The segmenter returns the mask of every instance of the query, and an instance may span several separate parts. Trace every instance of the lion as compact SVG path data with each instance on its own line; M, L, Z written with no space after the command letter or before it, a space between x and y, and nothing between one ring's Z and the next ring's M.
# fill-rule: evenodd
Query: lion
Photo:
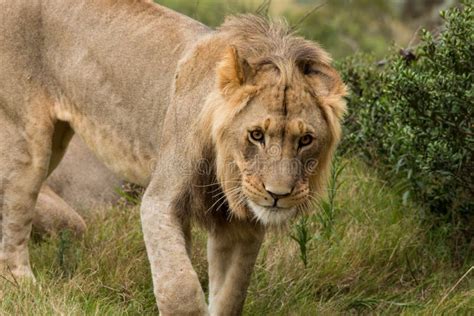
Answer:
M110 206L116 204L120 197L117 192L125 183L98 160L82 141L80 137L74 136L69 144L66 152L61 162L48 178L44 187L48 187L53 191L74 209L79 214L86 217L92 211Z
M56 235L64 230L68 230L78 237L82 237L86 230L86 221L83 219L93 214L106 212L108 208L120 204L120 191L136 195L140 195L141 187L135 187L121 180L100 162L81 140L77 135L70 142L61 163L51 174L40 190L34 210L33 221L33 230L40 235Z
M86 223L83 217L90 215L92 211L103 212L109 207L117 204L120 196L117 191L122 189L125 184L99 161L80 139L77 135L71 141L61 163L48 178L40 190L34 210L33 219L33 228L35 232L41 234L56 235L63 230L68 230L80 237L86 232Z
M105 165L125 180L147 187L140 207L143 235L151 268L155 298L161 315L237 315L241 313L253 268L266 230L282 225L311 207L311 202L323 190L333 154L341 135L341 120L345 111L345 85L331 63L331 57L317 44L297 36L285 23L251 15L228 17L220 27L214 30L190 18L148 1L133 0L66 0L60 1L22 0L12 1L0 0L0 139L0 165L3 226L0 263L18 278L34 278L30 266L27 246L33 219L33 210L41 185L59 163L73 134L77 134ZM190 259L191 243L190 225L196 221L208 231L209 307Z

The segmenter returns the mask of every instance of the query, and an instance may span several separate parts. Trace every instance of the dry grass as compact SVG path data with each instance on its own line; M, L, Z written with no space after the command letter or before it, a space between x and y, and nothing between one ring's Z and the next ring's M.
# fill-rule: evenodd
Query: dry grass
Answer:
M351 162L341 175L342 184L335 201L337 211L332 232L327 236L323 235L318 220L310 217L307 224L310 235L307 268L300 259L298 244L289 237L289 232L270 233L257 263L245 310L245 315L293 315L378 313L389 314L469 314L474 311L474 277L472 252L466 251L461 259L452 257L448 242L446 227L428 230L429 222L420 220L420 211L415 205L404 205L395 187L380 180L362 164ZM37 285L17 285L0 279L0 315L145 315L157 313L152 290L150 274L140 230L138 208L115 208L89 219L89 230L84 240L75 240L67 234L33 243L31 253L34 271L38 279ZM205 234L196 230L194 262L206 289Z

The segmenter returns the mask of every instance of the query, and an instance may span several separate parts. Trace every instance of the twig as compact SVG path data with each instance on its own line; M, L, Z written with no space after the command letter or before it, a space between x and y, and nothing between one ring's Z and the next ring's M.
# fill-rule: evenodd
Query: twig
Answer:
M292 26L292 30L294 30L300 26L306 19L319 9L327 4L327 1L320 4L319 4L314 7L301 18L300 19L296 24Z
M415 282L416 285L419 286L419 283L415 276L413 271L411 267L410 260L409 262L408 256L409 255L405 254L405 257L408 269L412 278Z
M9 266L6 267L8 267L8 271L9 271L17 287L21 287L20 286L15 276L11 270Z
M19 284L13 273L8 265L7 264L7 269L9 273L13 279L14 283L5 276L1 274L0 273L0 277L4 279L10 283L18 288L21 286Z
M256 14L259 15L268 16L268 12L270 7L272 3L272 0L264 0L259 6L256 10Z
M408 49L411 49L414 42L418 36L421 29L421 26L419 26L414 33L407 46Z
M18 284L13 282L6 277L4 275L0 274L0 278L1 278L10 283L14 286L18 288L19 287ZM15 278L14 280L16 281Z
M195 18L197 18L198 13L198 9L200 2L200 0L196 0L194 9L193 16Z
M474 270L474 266L471 266L468 270L449 290L443 297L436 307L435 310L436 311L439 307L446 299L451 293L460 283L470 272Z

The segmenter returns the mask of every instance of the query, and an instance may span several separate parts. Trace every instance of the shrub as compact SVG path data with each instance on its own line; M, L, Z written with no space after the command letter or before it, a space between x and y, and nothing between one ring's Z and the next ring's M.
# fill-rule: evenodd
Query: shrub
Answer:
M352 90L352 94L349 98L350 113L346 122L346 136L343 146L346 150L355 150L364 154L365 158L387 170L392 174L406 179L407 186L403 197L413 196L438 214L447 214L451 217L472 212L473 206L473 191L474 167L472 154L474 146L473 120L474 104L474 85L473 81L474 57L474 4L467 0L460 8L454 8L440 14L444 21L444 27L437 36L423 30L421 40L415 49L393 53L384 61L376 63L369 57L356 56L342 62L339 66L346 81Z

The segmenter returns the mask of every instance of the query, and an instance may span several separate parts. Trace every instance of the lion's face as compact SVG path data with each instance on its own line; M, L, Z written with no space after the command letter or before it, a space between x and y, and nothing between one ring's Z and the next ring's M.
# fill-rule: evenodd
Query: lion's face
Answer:
M231 129L235 132L229 134L228 141L239 144L233 154L233 160L237 162L241 176L243 194L250 209L258 219L265 223L279 223L293 216L298 210L308 204L312 196L309 180L319 161L321 151L327 150L328 138L328 128L320 109L314 105L317 101L301 87L268 86L263 88L232 123Z
M265 225L280 225L310 206L324 181L338 134L339 126L334 126L334 115L325 110L324 103L327 98L331 98L330 89L324 84L327 74L318 72L310 75L298 67L283 80L277 67L270 65L263 65L253 76L251 93L241 95L244 101L237 105L226 105L235 107L231 118L227 117L225 126L218 134L218 143L217 152L220 181L232 210L238 214L245 211ZM228 98L228 102L236 101Z

